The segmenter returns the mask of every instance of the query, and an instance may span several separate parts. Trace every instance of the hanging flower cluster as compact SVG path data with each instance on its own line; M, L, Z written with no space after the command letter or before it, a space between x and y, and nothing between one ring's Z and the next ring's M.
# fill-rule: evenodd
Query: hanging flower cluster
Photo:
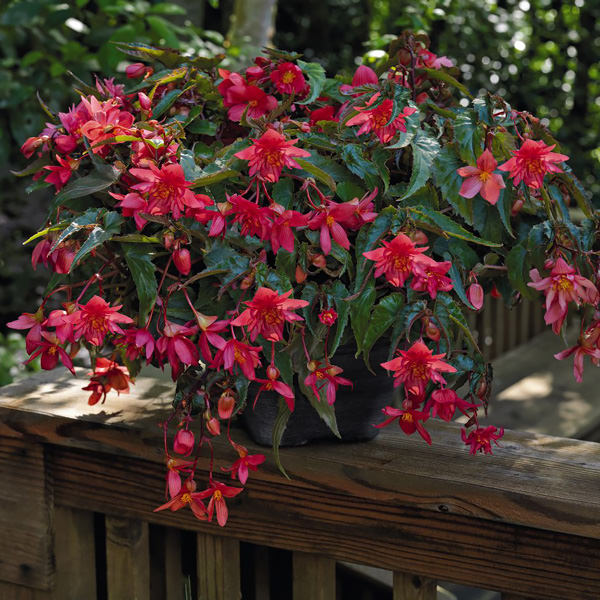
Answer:
M163 424L167 501L156 510L190 508L197 518L227 523L227 499L235 497L265 458L235 441L231 420L258 402L277 402L282 420L294 411L300 395L308 396L324 420L335 423L335 407L353 387L353 373L338 365L337 349L345 345L368 363L372 347L386 347L389 358L374 366L391 373L402 394L396 406L386 406L380 428L396 421L407 435L416 432L431 445L428 419L467 416L461 439L472 453L489 453L504 431L478 423L479 410L488 404L490 372L464 314L481 309L485 293L501 295L509 305L536 290L546 294L546 322L559 334L570 307L580 307L587 319L578 344L556 356L559 360L575 353L575 376L581 380L584 354L600 365L596 218L578 184L537 118L510 108L498 95L458 102L454 90L464 91L451 60L431 53L427 38L408 32L377 65L360 65L350 80L329 79L319 65L273 49L241 73L218 68L219 59L188 58L170 51L123 43L123 51L169 68L134 63L127 68L128 87L108 79L80 89L82 98L66 112L51 116L44 130L21 147L38 187L51 187L55 193L44 228L33 237L32 264L53 271L50 290L36 312L23 314L9 326L27 331L27 352L49 370L61 363L74 373L73 359L85 348L93 357L88 403L104 402L111 390L126 395L143 364L168 369L177 385L173 411ZM236 459L221 468L213 467L213 438L225 437ZM209 479L199 488L198 459L210 455ZM574 223L569 207L575 201L587 219Z

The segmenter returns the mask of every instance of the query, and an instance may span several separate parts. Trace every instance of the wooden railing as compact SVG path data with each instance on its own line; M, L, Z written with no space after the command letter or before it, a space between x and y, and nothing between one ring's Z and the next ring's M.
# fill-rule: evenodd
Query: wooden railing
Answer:
M268 547L290 551L289 566L271 565L293 583L292 600L335 600L336 561L345 561L394 570L394 600L434 600L436 579L502 591L504 599L598 600L600 596L600 446L593 443L509 431L493 456L470 456L460 441L456 424L431 424L433 447L395 430L384 430L377 440L362 444L323 444L281 451L282 459L291 479L285 479L275 467L270 450L252 448L268 455L262 469L251 475L245 493L229 501L230 515L226 528L196 520L188 511L153 513L153 509L163 501L164 469L158 421L163 418L171 390L169 381L140 376L132 395L109 398L104 406L87 407L82 387L84 380L47 372L0 391L0 598L8 600L131 600L164 599L238 600L243 589L245 598L281 600L286 594L269 595ZM231 452L217 440L217 456L232 460ZM240 431L235 433L242 443L252 446Z

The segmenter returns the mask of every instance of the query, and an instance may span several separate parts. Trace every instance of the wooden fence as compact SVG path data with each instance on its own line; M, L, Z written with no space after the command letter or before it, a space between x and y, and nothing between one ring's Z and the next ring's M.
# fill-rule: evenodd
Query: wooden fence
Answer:
M0 390L0 598L7 600L141 600L154 599L236 600L242 597L260 600L335 600L336 562L343 561L379 567L394 571L394 600L434 600L436 579L501 591L504 599L598 600L600 596L600 446L594 443L508 431L502 445L493 456L470 456L460 440L457 424L431 424L433 447L395 430L385 430L376 441L362 444L324 444L281 451L282 459L291 478L286 480L275 467L270 450L255 448L237 431L237 439L268 457L261 471L251 474L246 491L228 502L231 514L226 528L198 521L187 511L154 513L153 509L164 501L164 476L159 422L170 396L171 385L154 377L139 377L133 394L108 399L104 406L86 407L80 387L86 383L67 374L43 373L29 380ZM274 573L291 583L290 595L268 591ZM234 455L216 440L217 455L230 463Z

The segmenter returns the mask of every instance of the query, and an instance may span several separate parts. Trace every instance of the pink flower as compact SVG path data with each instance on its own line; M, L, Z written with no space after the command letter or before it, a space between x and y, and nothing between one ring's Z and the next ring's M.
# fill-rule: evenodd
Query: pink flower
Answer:
M131 113L121 110L117 100L113 99L101 102L93 96L89 96L89 98L82 98L81 104L87 109L90 116L89 120L81 125L80 129L81 133L88 139L92 147L93 153L98 153L102 151L104 147L101 143L117 136L130 133L130 129L135 119Z
M259 355L262 350L262 346L254 347L234 339L227 341L223 347L216 354L213 365L216 368L224 367L228 371L233 372L234 366L238 366L247 379L252 380L256 379L255 370L261 363Z
M217 522L222 528L226 524L228 517L228 510L226 505L225 498L231 498L236 496L243 491L243 488L232 487L213 480L210 483L210 487L202 492L198 493L198 498L206 498L210 496L210 500L207 509L208 520L211 521L214 513L216 511Z
M439 416L443 420L448 422L452 419L457 408L466 416L468 410L477 408L477 405L468 402L458 396L454 390L444 388L433 391L423 410L428 412L431 407L431 417Z
M107 393L113 388L118 394L122 393L126 394L129 393L130 374L126 367L104 357L97 358L94 370L91 374L90 383L81 389L92 392L88 400L88 405L95 405L101 398L104 403Z
M220 349L224 347L226 343L224 339L218 334L226 329L229 324L229 320L218 320L218 316L207 316L196 311L195 318L200 330L200 334L198 343L201 354L204 360L212 363L213 357L209 346L209 342L214 347Z
M274 218L272 224L270 237L273 253L276 254L281 246L289 252L293 253L295 245L295 236L291 228L306 227L308 221L308 217L294 210L285 209L282 205L273 204L269 207L273 214Z
M483 289L481 285L477 283L472 283L468 288L466 293L469 301L476 310L480 310L482 308L484 301L484 294Z
M194 449L195 441L193 432L188 429L180 429L177 433L174 440L173 447L174 452L181 455L185 456L189 456Z
M167 509L174 511L179 510L187 505L192 511L195 517L201 520L207 520L207 513L202 499L206 497L203 492L195 492L196 488L195 482L191 479L187 479L178 493L166 503L154 509L155 512Z
M35 313L23 313L15 320L7 323L7 327L18 330L30 329L26 336L26 351L30 354L38 345L41 341L42 323L44 319L42 310L40 309Z
M148 364L154 352L155 342L153 337L147 328L135 328L133 327L126 330L124 336L117 341L118 346L124 346L127 359L133 361L140 357L143 353L145 357Z
M582 382L584 366L584 359L585 355L591 356L592 362L597 365L600 365L600 350L598 346L600 338L600 324L597 320L589 327L585 331L580 337L576 345L560 352L554 355L555 359L562 360L574 354L574 376L577 382Z
M231 473L231 478L233 479L237 478L243 486L246 484L248 477L248 470L257 471L258 466L265 461L265 455L260 454L250 455L249 456L247 448L236 443L232 443L238 453L240 458L235 461L230 468L222 468L222 471Z
M558 335L568 311L568 304L571 300L579 306L581 302L594 305L598 302L599 296L596 286L588 279L578 274L575 268L567 264L563 258L559 257L552 268L549 276L542 279L537 269L531 269L530 274L531 280L527 285L546 294L546 304L545 323L552 326L553 332Z
M164 334L156 341L156 349L160 355L161 364L165 357L166 357L172 369L172 378L175 382L182 370L182 365L196 365L199 361L198 351L195 345L189 338L199 331L197 326L181 325L171 322L165 319L165 324L162 333Z
M168 495L171 498L176 496L180 491L182 487L180 473L191 473L194 462L178 458L167 457L167 474L166 479Z
M470 446L470 453L475 454L479 451L488 454L492 454L492 450L491 443L492 441L498 445L497 440L503 436L504 432L503 428L498 429L494 426L489 426L485 428L478 427L467 435L465 429L461 429L461 435L464 443Z
M398 356L390 361L381 363L381 366L388 370L394 371L395 387L403 383L407 391L414 395L419 397L423 396L427 385L430 381L435 383L446 384L441 372L455 372L456 368L441 360L446 354L434 354L420 339L405 351L398 351Z
M290 386L278 380L280 376L280 371L272 364L266 368L267 379L261 379L257 378L255 381L261 384L255 397L253 407L254 408L262 391L274 391L283 397L287 404L290 411L293 412L295 405L295 395Z
M493 174L498 165L490 150L486 149L478 158L476 167L468 166L457 169L457 173L461 176L466 178L461 187L459 194L466 198L473 198L478 192L487 201L494 206L497 203L501 189L505 188L504 180L500 174Z
M318 208L312 215L308 223L309 228L313 230L320 229L320 244L324 254L327 256L331 251L331 238L342 247L348 250L350 245L344 226L348 226L352 219L354 214L355 206L349 202L341 203L337 203L328 199L326 204Z
M338 366L327 364L322 368L319 361L311 361L309 364L309 371L311 371L304 381L304 384L312 390L318 400L320 400L320 391L327 385L326 396L329 406L335 404L337 390L340 385L353 386L352 382L348 379L339 376L344 370Z
M231 223L239 223L241 236L256 236L263 240L270 236L272 222L271 219L272 213L268 207L261 207L238 194L226 197L231 207L227 214L234 217Z
M225 95L225 105L230 107L228 111L228 118L233 121L240 122L245 111L248 119L257 119L274 110L277 106L277 101L275 97L271 95L267 95L263 90L254 85L247 85L244 83L241 85L235 85L228 88Z
M69 369L73 375L75 375L72 360L63 348L59 345L59 341L57 337L54 333L46 332L41 332L41 339L38 343L37 349L32 353L26 364L34 360L37 356L41 355L41 367L45 370L52 370L57 366L59 359L65 367Z
M83 336L87 342L95 346L103 346L104 339L107 334L123 334L124 332L118 324L119 323L129 324L134 322L132 318L118 312L122 305L119 305L111 307L102 297L95 295L84 305L78 305L78 309L69 316L69 319L73 325L74 329L75 341Z
M301 70L298 66L290 62L285 62L278 65L277 68L272 71L270 77L278 92L285 94L294 94L298 95L305 88L306 82Z
M354 87L362 86L368 84L372 84L376 85L379 81L378 77L375 71L371 68L365 65L361 65L357 67L357 68L353 76L351 85Z
M546 173L561 173L562 169L555 164L568 160L568 156L562 154L551 152L555 145L548 146L542 141L535 141L528 138L517 151L513 151L513 157L499 167L503 171L509 171L515 186L522 181L528 186L534 188L541 188L543 183L543 179Z
M414 257L413 266L414 279L411 283L411 288L418 291L426 291L430 294L431 298L435 299L438 291L448 292L454 288L451 279L445 275L453 265L449 261L437 262L424 254L420 254Z
M261 180L272 182L277 182L284 167L293 168L302 168L292 157L308 157L311 153L293 146L300 140L286 140L285 136L272 129L268 129L261 137L253 140L253 145L235 154L240 159L249 161L250 171L250 176L258 175Z
M412 240L404 234L400 233L394 239L389 242L382 242L384 246L374 250L362 253L368 259L376 262L375 278L383 274L388 282L397 287L402 287L413 271L413 265L415 257L427 250L427 247L416 247Z
M369 108L378 100L381 94L377 92L370 98L364 106L355 108L359 113L346 122L346 126L361 125L356 135L370 132L374 132L382 144L387 144L394 138L398 131L406 132L405 119L417 111L417 109L412 107L405 107L399 115L391 122L393 110L393 101L387 98L373 108Z
M74 169L78 167L78 162L69 158L64 159L57 155L56 158L59 163L59 166L52 165L43 167L51 173L46 177L45 181L54 185L56 192L60 191L64 185L68 182L72 175Z
M428 412L420 411L411 408L407 409L398 409L388 406L382 409L383 414L390 416L384 422L374 427L381 428L387 426L398 418L398 425L407 435L411 435L416 431L430 446L432 442L430 435L421 423L429 418Z
M303 319L293 311L308 305L308 301L291 299L292 290L280 295L275 291L261 286L257 291L253 299L244 303L248 308L241 313L231 324L237 326L247 326L250 334L250 340L254 342L259 334L269 341L275 342L283 340L283 327L285 322L302 321Z

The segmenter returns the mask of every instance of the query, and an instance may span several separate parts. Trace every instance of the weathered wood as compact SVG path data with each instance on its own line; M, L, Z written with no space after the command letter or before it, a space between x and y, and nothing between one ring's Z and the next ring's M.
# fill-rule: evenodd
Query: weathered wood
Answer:
M0 541L0 581L9 582L47 591L53 586L54 564L52 550L52 526L53 512L52 489L46 476L43 446L29 441L14 439L2 439L0 443Z
M183 597L184 583L184 579L182 571L182 559L181 552L182 548L181 531L170 527L165 529L164 536L164 550L165 554L164 559L165 586L166 600L179 600Z
M108 600L145 600L150 597L150 577L149 568L150 564L148 530L148 523L141 520L107 516L105 520L106 526L106 541L107 577ZM135 497L130 490L126 497L128 501L133 501Z
M271 600L270 587L270 562L269 549L264 546L254 546L252 550L252 571L254 582L254 596L255 600Z
M436 584L433 580L423 577L402 572L395 571L393 579L393 600L436 600Z
M197 533L197 564L198 600L210 599L215 600L241 600L240 562L239 542L234 539L203 533Z
M56 573L54 593L55 600L71 600L94 599L96 594L95 542L94 537L94 516L92 512L59 506L55 508L54 532L54 549L56 565Z
M335 589L336 578L335 567L335 561L330 558L317 554L301 552L293 552L293 600L335 600L336 596Z
M52 397L66 416L43 414L44 402L33 392L0 409L4 435L35 437L50 444L48 458L55 481L57 503L89 509L227 536L276 547L322 554L333 559L351 561L494 589L511 591L537 598L596 600L600 594L600 500L597 493L600 474L600 448L595 444L510 432L494 456L469 456L459 440L459 428L452 424L431 424L434 447L426 447L420 440L385 430L379 439L368 444L320 446L282 450L281 456L292 481L282 479L269 456L264 467L251 477L246 493L230 500L230 521L225 529L198 521L186 513L151 513L161 501L164 473L160 452L160 432L155 426L148 430L126 427L125 423L106 428L101 420L114 421L122 411L136 412L156 422L163 413L151 411L133 394L105 405L103 415L85 416L90 409L82 402L61 401L60 393ZM233 432L237 440L257 452L241 433ZM216 440L216 454L227 454L226 445ZM149 391L152 386L141 377L139 382ZM199 469L207 468L207 460L201 457Z
M0 599L5 600L60 600L49 591L37 590L33 588L11 583L0 581Z

